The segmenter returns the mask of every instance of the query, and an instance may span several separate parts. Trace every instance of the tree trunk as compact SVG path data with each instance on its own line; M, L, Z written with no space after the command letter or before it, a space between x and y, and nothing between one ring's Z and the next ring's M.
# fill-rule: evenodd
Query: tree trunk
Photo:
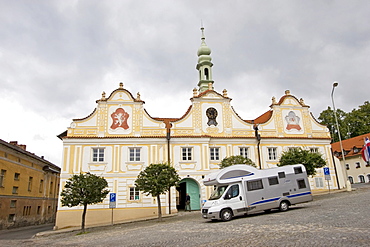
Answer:
M83 212L82 217L82 223L81 228L82 232L85 232L85 220L87 208L87 204L84 204Z
M162 221L162 215L161 206L160 195L157 195L158 210L158 217L159 221Z

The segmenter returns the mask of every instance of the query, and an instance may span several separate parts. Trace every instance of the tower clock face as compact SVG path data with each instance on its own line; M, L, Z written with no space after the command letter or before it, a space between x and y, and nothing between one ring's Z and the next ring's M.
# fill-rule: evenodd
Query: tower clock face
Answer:
M206 123L210 126L213 125L217 126L217 123L216 119L218 115L218 113L216 109L212 107L206 110L206 114L208 118L208 123Z

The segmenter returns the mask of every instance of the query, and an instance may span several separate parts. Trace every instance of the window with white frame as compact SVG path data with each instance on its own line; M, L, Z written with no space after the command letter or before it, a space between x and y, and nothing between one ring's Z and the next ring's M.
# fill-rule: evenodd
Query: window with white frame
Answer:
M94 148L92 149L93 153L92 160L94 162L104 162L104 148Z
M140 200L140 191L135 187L130 187L130 197L129 197L131 201Z
M363 175L359 175L358 177L359 179L360 184L361 183L365 183L365 177Z
M345 166L348 171L350 168L349 164L346 164Z
M323 188L324 186L323 178L321 177L315 177L315 187L318 188Z
M277 148L275 147L269 147L268 150L268 160L276 160L277 158Z
M182 150L182 161L188 161L192 160L192 147L183 147Z
M215 161L217 160L218 162L219 158L219 148L217 147L211 147L210 150L210 160Z
M318 148L316 147L312 147L311 149L310 147L310 152L313 153L318 153Z
M240 147L239 150L239 155L245 157L243 158L248 158L248 147Z
M129 148L129 161L140 161L140 154L141 148L137 147L132 147L134 148Z

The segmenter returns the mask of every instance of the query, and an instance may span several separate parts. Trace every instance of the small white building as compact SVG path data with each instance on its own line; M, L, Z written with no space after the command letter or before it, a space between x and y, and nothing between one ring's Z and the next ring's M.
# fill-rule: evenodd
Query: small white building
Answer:
M363 147L365 142L365 137L370 138L370 132L353 138L347 139L342 141L342 145L344 156L344 161L343 158L342 152L339 141L331 145L335 158L337 164L345 169L345 175L347 175L350 183L366 183L370 182L370 164L364 161L361 151Z
M74 119L69 128L59 136L63 141L63 157L61 177L61 189L72 174L89 172L102 176L108 180L110 191L118 196L114 213L114 222L157 216L157 198L146 196L135 188L134 182L139 172L152 163L168 162L175 167L182 179L180 187L171 189L170 193L161 196L164 213L175 212L184 207L184 198L187 192L191 197L191 210L200 210L201 202L209 197L211 190L201 183L204 176L218 169L222 159L234 155L242 155L251 159L262 169L276 166L282 152L290 148L301 147L322 153L330 169L331 179L326 184L322 169L318 169L316 177L309 179L313 190L320 189L344 187L344 183L338 186L330 145L331 137L327 128L317 122L302 99L298 99L287 90L278 101L273 96L269 111L252 120L242 119L233 108L226 89L220 93L215 90L212 75L211 49L206 44L202 27L201 45L198 51L198 62L196 68L199 74L198 88L193 89L189 107L181 118L154 118L144 109L144 102L138 93L135 98L122 84L107 97L104 92L97 102L97 106L88 116L78 119ZM112 211L109 207L109 197L103 203L96 205L89 205L86 221L87 226L106 224L111 224ZM76 207L72 208L64 207L59 202L56 228L62 228L80 225L82 208ZM169 209L168 200L172 201Z

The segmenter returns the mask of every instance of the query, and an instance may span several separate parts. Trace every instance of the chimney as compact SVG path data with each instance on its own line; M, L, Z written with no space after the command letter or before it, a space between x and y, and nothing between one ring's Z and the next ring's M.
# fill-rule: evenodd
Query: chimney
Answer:
M26 145L22 144L19 144L18 146L25 151L26 151Z
M18 142L16 141L10 141L10 144L17 146L18 144Z

